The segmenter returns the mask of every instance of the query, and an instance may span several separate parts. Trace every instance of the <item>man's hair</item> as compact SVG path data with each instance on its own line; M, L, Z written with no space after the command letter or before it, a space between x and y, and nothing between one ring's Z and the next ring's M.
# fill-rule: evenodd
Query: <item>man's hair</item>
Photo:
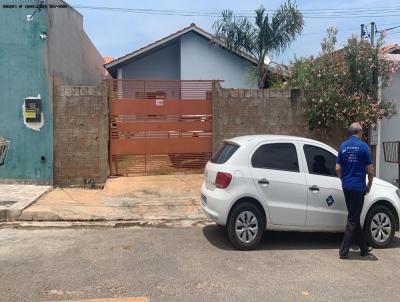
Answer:
M354 135L360 132L361 130L362 132L362 128L360 124L356 122L354 123L352 123L348 129L348 131L350 135Z

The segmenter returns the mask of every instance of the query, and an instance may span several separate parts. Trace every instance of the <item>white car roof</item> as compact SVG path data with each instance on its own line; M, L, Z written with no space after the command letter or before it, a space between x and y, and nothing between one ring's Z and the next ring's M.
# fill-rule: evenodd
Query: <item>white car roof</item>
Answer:
M332 149L334 149L324 143L312 139L301 137L285 135L278 135L266 134L264 135L253 135L241 136L230 139L227 139L224 141L231 142L241 145L245 145L248 143L256 144L260 142L271 140L272 141L277 141L281 140L290 141L298 141L312 143L322 144Z

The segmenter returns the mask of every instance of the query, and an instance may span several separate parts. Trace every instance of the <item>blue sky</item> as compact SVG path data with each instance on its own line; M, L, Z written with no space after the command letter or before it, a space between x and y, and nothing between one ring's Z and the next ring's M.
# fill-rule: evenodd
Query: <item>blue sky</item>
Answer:
M298 9L303 10L305 17L305 24L303 35L299 38L280 56L273 56L273 61L287 63L295 56L307 56L319 54L320 42L329 26L339 27L338 46L343 45L344 41L353 34L359 34L361 23L369 24L371 21L375 21L379 30L394 26L400 25L400 4L398 0L388 0L384 1L374 0L297 0ZM193 22L207 31L213 32L212 25L216 18L200 16L175 16L140 14L120 12L105 11L89 9L77 9L83 14L85 30L102 55L110 55L114 57L119 57L187 26ZM275 10L284 0L257 1L253 0L190 0L148 0L144 1L128 0L116 0L112 1L100 0L69 0L68 3L72 5L101 6L108 7L167 10L187 10L216 13L228 8L236 12L250 14L254 9L262 5L267 9ZM326 9L345 10L348 15L344 18L334 18L330 17L318 18L311 18L306 15L315 16L315 9ZM386 43L397 43L400 38L400 28L387 32ZM379 9L375 13L359 11L364 9ZM336 15L345 16L341 13L328 13ZM385 15L391 16L380 17L372 14ZM391 13L388 8L392 9Z

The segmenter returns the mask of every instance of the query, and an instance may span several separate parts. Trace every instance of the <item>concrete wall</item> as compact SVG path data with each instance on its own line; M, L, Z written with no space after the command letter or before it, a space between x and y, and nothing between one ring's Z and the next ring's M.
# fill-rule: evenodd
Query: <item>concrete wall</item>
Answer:
M200 79L205 80L225 80L222 84L223 87L232 88L257 88L257 82L249 83L248 76L249 63L245 60L224 49L211 45L209 41L195 33L188 33L181 37L181 80L196 80Z
M35 14L33 21L27 22L27 15L32 14L33 10L24 8L6 9L0 8L0 135L11 141L11 145L7 159L6 164L0 168L0 182L6 182L16 180L43 183L51 183L53 178L53 129L51 100L49 96L49 85L47 77L47 59L48 55L47 40L40 40L39 33L48 31L43 11ZM44 124L40 131L27 128L24 124L22 106L25 98L29 96L36 96L40 93L44 120ZM16 5L37 4L35 0L16 0L11 2ZM10 4L10 1L1 0L0 5Z
M54 154L55 166L54 170L55 184L60 185L77 185L82 186L84 178L93 180L98 184L104 183L107 177L108 171L108 111L105 85L100 87L90 86L58 86L56 99L54 106L55 119L54 130L55 137L54 140L55 145Z
M160 49L151 52L130 62L122 67L122 78L127 79L173 80L180 80L180 49L179 42L176 42Z
M216 84L213 89L213 153L217 150L222 143L224 139L245 135L258 134L274 134L291 135L312 138L326 143L336 149L345 137L343 132L334 130L329 132L310 132L307 127L307 121L303 114L301 100L301 96L298 90L270 89L261 90L255 89L225 89Z
M99 85L103 77L104 72L103 59L84 31L83 26L83 18L81 14L70 8L60 9L50 9L46 10L46 14L49 30L47 35L49 59L49 80L51 84L55 83L63 85ZM62 1L57 2L62 3Z
M398 113L394 116L389 119L384 119L381 123L381 142L390 141L400 141L400 71L397 71L394 75L393 80L390 86L386 88L383 92L383 98L387 100L391 100L395 102ZM380 178L381 178L391 183L396 183L398 180L398 165L391 163L386 163L384 159L383 146L382 148L380 158Z

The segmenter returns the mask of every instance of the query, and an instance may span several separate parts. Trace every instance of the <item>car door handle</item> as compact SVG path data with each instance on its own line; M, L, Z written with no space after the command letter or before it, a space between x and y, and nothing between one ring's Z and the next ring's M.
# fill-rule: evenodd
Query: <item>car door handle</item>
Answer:
M309 190L314 192L318 192L320 189L318 186L314 185L310 187L309 186Z
M269 183L269 181L268 180L264 178L265 179L262 179L258 180L258 183L264 185L268 185Z

